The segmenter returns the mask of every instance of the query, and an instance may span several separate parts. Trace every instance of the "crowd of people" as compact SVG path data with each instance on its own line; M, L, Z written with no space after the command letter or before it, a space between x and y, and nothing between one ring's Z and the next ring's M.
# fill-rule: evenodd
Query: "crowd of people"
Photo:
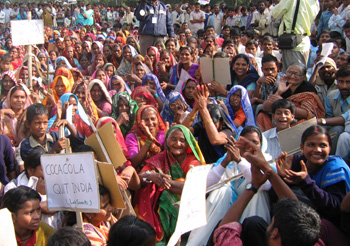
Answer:
M350 0L294 0L269 0L233 8L223 3L214 6L187 3L171 5L156 0L141 1L135 6L108 6L80 1L73 5L66 2L19 3L7 1L0 4L0 206L11 211L18 245L129 245L136 246L165 245L175 230L186 174L192 167L213 164L207 178L207 188L241 173L243 177L227 182L210 192L206 198L207 225L191 231L185 239L189 246L217 245L348 245L350 241L350 151ZM73 152L95 152L84 140L110 121L117 141L127 161L115 170L118 186L128 192L132 207L124 211L112 207L110 191L101 183L99 187L100 213L83 213L83 233L77 229L75 213L65 211L52 211L48 209L45 181L40 159L43 154L57 154L70 145ZM44 43L32 45L32 53L28 53L28 46L14 46L11 39L11 20L26 20L30 10L32 19L44 19ZM204 84L200 62L202 57L229 60L231 83L224 85L215 80ZM278 133L315 117L318 124L303 130L299 153L283 153L280 143ZM293 34L299 42L288 48L279 37ZM322 56L325 43L333 47L327 56ZM57 131L65 128L63 138Z

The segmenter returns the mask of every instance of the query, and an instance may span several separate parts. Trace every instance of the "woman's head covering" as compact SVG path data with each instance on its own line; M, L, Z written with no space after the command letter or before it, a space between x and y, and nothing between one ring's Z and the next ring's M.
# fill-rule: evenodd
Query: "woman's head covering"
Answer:
M105 39L106 39L104 35L103 34L99 34L96 36L96 40L100 41L98 40L101 38L103 42Z
M44 54L49 61L49 64L53 65L50 59L49 58L49 57L46 51L40 51L37 56L38 57L41 55L39 54ZM41 67L42 69L44 68L42 67ZM49 69L48 67L47 69Z
M13 109L11 108L10 99L11 101L10 96L12 95L12 91L17 87L18 89L18 87L22 88L26 95L26 101L24 105L23 110L24 110L30 106L32 104L33 104L31 99L30 96L31 93L30 92L26 85L22 84L18 85L16 85L11 88L8 93L7 96L2 105L2 109Z
M60 61L64 61L66 65L66 67L70 70L72 67L70 63L69 62L66 57L62 56L60 56L56 58L55 63L55 68L57 68L57 66Z
M156 114L158 118L159 125L158 126L159 130L164 131L166 130L166 126L160 114L157 109L153 106L149 105L145 105L138 109L136 115L135 119L135 123L132 129L132 130L136 135L141 136L145 136L140 127L141 125L142 119L142 115L145 110L149 110L149 109L153 110Z
M108 92L106 87L102 81L98 79L92 79L94 80L90 81L88 87L90 92L92 88L95 84L99 85L99 86L102 91L104 95L106 100L110 103L112 104L112 100Z
M184 91L188 83L189 82L193 82L197 85L195 86L199 85L198 81L197 80L193 78L190 78L188 79L182 84L181 89L181 93L185 100L188 100L185 98Z
M65 86L65 89L64 94L70 92L72 92L71 91L73 84L69 82L69 81L65 76L61 75L60 76L56 76L52 84L52 90L55 101L57 103L60 97L57 95L56 88L57 83L59 78L61 78L64 86Z
M113 75L108 85L108 90L111 91L112 89L112 80L121 80L123 81L124 89L130 96L132 92L130 88L124 80L123 78L117 75Z
M182 125L173 125L168 131L166 135L166 140L171 133L172 132L177 129L181 130L184 135L186 140L189 145L190 151L189 150L188 148L187 153L189 153L193 152L193 153L198 161L202 164L204 164L206 163L201 151L196 140L189 129L186 127ZM169 151L169 147L167 145L167 141L165 141L165 146L168 151Z
M179 99L180 98L183 103L189 108L190 107L187 103L183 97L179 92L175 91L171 91L168 95L163 107L163 110L161 111L161 115L163 119L165 122L169 122L170 126L173 123L175 116L170 108L170 104Z
M88 117L84 109L80 103L78 98L75 94L71 93L64 93L60 98L62 110L65 103L68 102L70 97L74 97L76 99L78 108L76 112L85 123L89 126L90 126L90 122ZM50 128L56 119L57 118L57 114L56 114L49 120L49 124L48 129ZM74 126L74 123L73 123L71 118L67 118L68 122L73 126Z
M236 80L237 80L237 76L232 67L234 67L233 66L237 59L242 58L248 61L249 69L248 69L246 77L241 81L239 85L246 87L250 84L254 82L255 83L259 78L260 77L256 70L250 61L249 57L247 55L243 54L238 54L232 59L231 74L231 81L233 85Z
M220 105L219 105L215 100L213 104L208 104L207 108L214 123L220 122L222 119L228 129L229 128L233 133L238 133L238 131L231 119L230 117Z
M251 125L255 126L255 122L253 110L250 101L249 96L247 91L244 87L240 85L235 85L237 86L233 86L229 92L227 97L225 101L225 104L229 112L231 119L234 120L234 113L232 108L230 104L230 98L237 90L241 90L241 95L242 93L241 100L241 105L246 116L245 126L249 126Z
M129 43L127 41L129 40L127 39L131 39L134 41L136 48L135 46L136 51L140 54L141 53L140 50L140 46L138 42L135 38L134 36L130 35L129 35L126 40L126 43Z
M126 135L133 126L135 122L135 117L136 113L139 108L137 104L134 100L131 99L130 95L126 92L121 92L116 94L113 98L112 110L112 114L111 116L115 119L117 119L120 113L119 110L119 100L123 100L125 104L129 107L129 112L127 112L129 117L129 121L128 122L121 125L120 127L124 135Z
M103 54L103 44L99 41L94 41L91 46L92 48L93 44L96 44L98 47L101 54ZM95 54L91 51L95 56L97 54Z
M122 54L123 58L120 64L120 65L117 70L120 75L124 75L130 73L131 73L132 69L132 63L131 63L124 58L124 56L125 48L128 47L130 49L132 57L133 57L138 54L137 53L136 49L133 46L129 45L124 45L122 49Z
M82 81L84 77L82 73L79 69L75 68L73 68L70 70L73 76L73 72L74 72L78 73L78 77L79 77L77 81L74 81L74 83L77 83L78 81ZM74 80L74 75L73 78Z
M86 43L87 44L89 48L89 52L91 52L92 44L90 41L84 41L83 44Z
M82 106L86 109L86 113L88 114L92 121L92 122L96 122L98 119L97 107L96 106L92 98L91 97L89 88L88 90L88 85L84 82L82 81L78 81L73 85L72 92L72 93L76 94L76 92L79 86L81 86L84 88L85 94L85 101L84 101Z
M93 78L91 79L95 79L96 77L97 72L100 71L101 71L105 74L106 78L105 86L107 89L110 81L110 79L108 75L107 75L105 71L101 69L96 69L98 70L95 70L91 77Z
M155 107L156 107L158 103L156 101L154 98L154 97L150 92L145 86L137 86L132 92L131 97L134 101L136 97L143 95L147 99L146 103L147 105L151 105Z
M155 60L153 64L152 63L154 74L157 75L158 75L157 63L160 61L160 54L158 48L154 46L149 46L147 49L147 55L149 50L153 50L155 54Z
M106 63L103 68L103 69L106 73L107 68L112 66L113 68L113 75L116 75L117 73L117 71L115 67L112 63Z
M126 38L125 34L121 31L117 31L116 34L116 40L119 36L119 38L122 38L124 45L126 42Z
M64 67L60 67L56 70L55 75L56 77L61 75L67 78L70 83L71 83L71 87L73 87L74 83L75 83L72 73L69 68Z
M144 86L146 84L147 80L150 80L155 82L156 88L157 93L163 102L166 100L165 94L164 93L161 87L157 76L151 73L149 73L145 75L142 80L142 85Z

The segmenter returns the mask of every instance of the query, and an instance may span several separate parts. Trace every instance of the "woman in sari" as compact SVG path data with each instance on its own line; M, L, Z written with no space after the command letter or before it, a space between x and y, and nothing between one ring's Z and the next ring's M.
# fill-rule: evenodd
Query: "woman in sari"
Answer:
M251 63L249 58L247 55L243 54L238 54L232 59L231 76L231 85L227 85L227 90L229 90L235 85L239 85L247 89L249 98L251 98L255 90L256 86L256 82L259 78L260 76L259 75Z
M126 136L125 141L126 145L127 145L132 164L137 171L140 171L144 165L144 161L149 158L161 152L163 148L166 126L157 109L151 105L147 105L140 108L137 112L135 119L135 123L130 133Z
M151 105L155 107L158 107L158 104L151 93L150 92L145 86L138 86L132 91L131 98L136 102L140 109L143 106L147 105Z
M92 98L91 99L90 91L88 88L88 84L82 81L80 82L76 82L73 87L71 92L77 95L78 99L84 110L91 119L94 124L98 119L99 117L98 115L97 108Z
M117 75L113 75L108 85L108 89L109 93L111 96L112 97L116 94L120 92L126 92L130 95L131 94L131 90L127 84L123 79L122 77Z
M157 241L168 241L175 229L178 213L178 209L174 207L174 203L178 202L182 191L186 175L191 166L198 166L205 163L204 159L196 141L187 127L180 125L175 125L168 130L165 143L166 150L147 160L139 175L144 185L141 189L137 191L135 198L135 208L138 213L138 217L151 224L156 231L157 235Z
M173 69L174 65L175 67L176 61L174 57L169 50L162 50L160 53L160 61L158 64L158 68L159 72L158 77L161 82L162 89L163 89L166 95L170 93L170 91L175 89L175 85L168 83L170 79Z
M118 68L121 63L123 58L122 53L122 46L118 44L114 44L113 49L112 55L111 62L115 67L117 70Z
M55 68L58 69L60 67L65 67L69 69L73 68L72 67L68 60L63 56L59 56L55 61Z
M169 83L175 86L176 88L176 86L179 81L181 74L182 69L183 69L188 72L191 77L195 79L195 73L199 66L197 63L192 63L192 58L193 52L191 48L186 46L184 46L180 48L180 61L173 68L173 72L170 79Z
M197 85L199 85L199 83L193 78L191 78L184 82L181 88L181 93L186 102L190 107L190 109L192 109L194 105L195 101L193 95L193 93Z
M136 50L138 54L142 53L140 51L140 46L138 42L136 40L134 36L130 35L129 35L126 40L126 44L133 46Z
M120 65L117 70L118 74L122 76L125 76L126 74L130 74L132 70L132 57L133 57L138 54L137 53L136 49L133 46L129 45L124 45L122 50L122 54L123 58Z
M0 89L0 109L2 108L2 104L7 97L8 93L12 87L16 85L17 83L17 81L15 75L12 71L5 71L7 72L3 72L1 76Z
M99 54L103 54L103 45L102 43L98 41L94 41L92 44L91 49L92 57L91 61L93 62L95 58L96 55Z
M79 56L79 62L80 66L77 69L81 71L83 75L89 75L89 71L88 69L91 64L90 63L90 59L88 55L87 54L83 54Z
M115 67L112 63L106 63L103 68L103 69L110 79L114 74L115 76L117 73L117 71Z
M243 86L237 85L231 88L225 101L225 105L228 110L230 116L236 128L244 127L245 126L251 126L249 125L255 126L255 122L253 110L250 102L248 92Z
M67 78L71 86L71 88L73 87L74 83L74 78L71 71L69 71L71 70L65 67L60 67L58 68L57 68L55 73L55 77L59 76L63 76Z
M61 119L67 120L69 124L68 128L71 132L71 134L77 137L84 139L90 136L93 132L90 126L90 123L88 117L80 103L78 98L75 94L71 93L66 93L60 97L62 113L61 118L57 118L57 114L50 119L48 125L49 131L57 131L60 124ZM72 117L67 119L66 111L69 105L73 105L72 112Z
M72 87L74 83L69 82L69 81L66 76L61 75L56 77L55 78L52 84L52 93L55 103L57 103L59 99L62 95L66 93L71 92ZM48 98L46 98L43 102L44 106L48 102Z
M97 107L98 116L101 117L107 116L111 115L112 111L112 100L109 94L105 85L102 81L98 79L91 80L88 86L91 96L94 102Z
M157 48L153 46L149 46L146 51L145 62L145 63L149 68L153 74L158 75L158 72L157 65L160 60L160 54Z
M93 62L92 63L88 68L89 75L90 75L94 74L96 70L102 70L105 65L107 62L103 54L97 54L94 58Z
M74 84L78 82L79 82L83 81L84 77L82 73L79 69L75 68L73 68L69 71L71 71L74 81Z
M292 124L292 126L301 123L314 117L321 118L325 118L325 109L320 99L317 94L317 92L313 85L306 81L306 68L302 65L298 64L289 66L284 77L280 78L277 91L274 94L270 95L263 105L263 111L258 114L256 121L257 125L262 131L266 131L274 127L272 122L271 115L267 113L271 112L271 107L272 103L279 99L288 99L293 102L296 108L295 113L295 119L297 119L296 123Z
M163 104L166 99L165 95L160 85L158 78L154 74L150 73L147 73L142 79L142 86L144 86L148 88L148 89L152 94L159 105L160 108L163 108Z
M26 118L26 110L32 103L30 96L30 92L25 85L19 85L11 88L5 100L2 105L2 109L0 111L0 134L8 136L11 141L11 145L14 147L18 146L21 141L29 136L30 133L28 129L25 124Z
M189 106L184 98L180 93L176 91L172 91L168 95L163 107L163 110L161 111L161 115L164 121L169 123L170 126L174 122L177 124L181 124L184 117L186 117L189 112L189 110L187 110L191 107Z
M108 88L108 87L110 80L110 79L106 72L102 69L98 69L91 75L92 79L97 79L102 81L106 88Z
M139 107L135 101L131 99L130 95L126 92L121 92L116 94L113 98L112 113L112 118L114 118L117 122L121 129L124 137L125 136L126 136L134 125L136 113Z
M15 70L22 65L23 61L20 57L19 49L17 47L13 47L9 50L9 54L10 54L12 58L12 62L11 63L13 67L14 71Z

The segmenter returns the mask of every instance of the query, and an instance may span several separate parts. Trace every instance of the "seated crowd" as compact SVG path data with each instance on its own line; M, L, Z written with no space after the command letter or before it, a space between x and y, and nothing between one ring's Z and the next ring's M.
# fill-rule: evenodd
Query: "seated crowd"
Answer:
M207 188L222 182L220 186L206 195L207 224L188 233L181 239L191 246L214 245L350 245L350 52L350 39L350 19L347 15L349 1L326 0L324 11L309 30L305 30L311 51L306 60L294 59L281 50L276 39L281 18L276 13L279 5L271 0L248 7L239 6L236 10L225 5L203 6L199 4L167 5L176 37L166 37L143 50L138 33L139 21L134 16L133 7L106 7L102 4L93 6L78 0L78 6L71 10L67 4L20 4L19 13L2 22L1 12L17 11L17 3L0 3L0 192L1 208L6 208L11 212L18 245L104 245L115 246L124 245L139 246L166 245L175 230L179 209L176 203L180 202L187 174L191 168L202 165L212 165L207 177ZM116 179L119 187L127 192L129 201L123 202L133 205L124 211L112 206L112 192L99 183L100 213L82 213L84 234L78 228L75 213L49 210L41 159L42 154L58 154L70 146L73 153L95 151L83 142L98 129L111 121L115 137L126 159L125 163L116 169ZM32 53L28 53L25 46L12 46L9 19L26 19L25 10L31 10L33 19L44 18L44 44L33 45ZM205 84L200 63L202 57L217 59L225 58L229 64L231 83L224 85L215 80ZM317 123L303 130L297 153L286 153L281 148L279 133L316 117ZM332 43L333 48L327 58L321 55L323 44ZM223 182L240 173L244 174L241 178ZM200 12L205 18L196 19ZM262 27L261 18L266 18ZM199 29L197 23L204 23Z

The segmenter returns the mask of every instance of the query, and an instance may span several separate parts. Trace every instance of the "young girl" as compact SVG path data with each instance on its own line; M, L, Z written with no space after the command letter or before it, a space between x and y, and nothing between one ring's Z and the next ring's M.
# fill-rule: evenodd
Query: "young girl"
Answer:
M316 208L320 216L333 222L339 225L340 217L340 206L341 202L350 189L350 172L349 168L341 157L329 155L331 147L331 138L327 131L322 126L312 126L305 130L302 136L301 146L302 154L295 154L287 164L287 154L283 153L278 159L277 164L277 168L279 175L283 177L288 184L295 185L300 189L300 194L297 194L298 198L308 203L312 206Z

